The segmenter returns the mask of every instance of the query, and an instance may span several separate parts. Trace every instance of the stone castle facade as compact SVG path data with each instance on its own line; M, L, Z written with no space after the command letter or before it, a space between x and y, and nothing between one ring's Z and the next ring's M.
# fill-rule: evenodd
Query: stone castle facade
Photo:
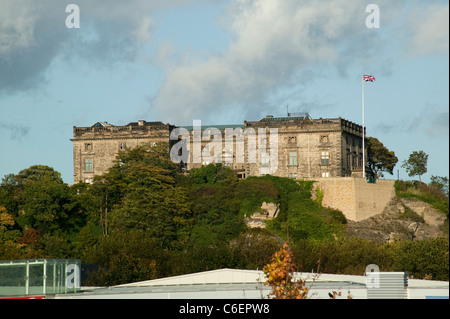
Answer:
M341 118L327 119L313 119L306 114L289 114L283 117L268 116L257 121L246 121L241 125L202 125L200 129L194 125L182 127L164 123L140 121L121 126L112 125L106 122L99 122L89 127L73 127L73 139L74 183L83 182L90 183L95 175L102 175L113 165L118 152L141 145L167 141L170 149L175 146L179 147L178 155L187 151L185 159L182 164L184 170L188 171L193 168L219 161L235 170L241 178L263 175L266 167L271 165L275 158L277 163L276 170L270 171L272 175L296 179L307 178L321 178L362 176L362 126ZM265 152L263 146L273 146L276 138L277 149L276 158L271 157L270 151ZM202 152L206 152L212 156L194 157ZM243 144L239 144L238 136L242 137ZM211 151L211 143L218 147ZM270 133L277 131L276 136ZM238 149L239 145L244 147Z

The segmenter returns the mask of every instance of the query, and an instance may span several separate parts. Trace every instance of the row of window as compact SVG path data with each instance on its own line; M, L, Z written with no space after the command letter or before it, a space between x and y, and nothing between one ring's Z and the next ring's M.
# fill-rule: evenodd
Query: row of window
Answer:
M295 172L291 173L289 173L289 178L293 179L297 179L297 173ZM320 175L324 178L328 178L329 176L329 172L322 172L322 175Z
M297 152L289 152L289 166L298 166L298 163ZM329 152L325 151L321 153L321 165L329 165L330 163L330 157ZM270 157L268 153L262 153L261 160L261 166L269 166L269 161Z
M319 141L322 145L324 143L328 143L329 141L329 136L327 135L322 135L319 137ZM297 137L295 136L291 136L289 137L288 138L288 143L293 144L297 143Z
M322 135L319 137L320 143L328 143L329 141L329 136L327 135ZM298 137L292 136L288 138L288 143L291 144L296 144L297 142L297 138ZM92 151L93 149L93 143L85 143L85 151ZM361 142L350 138L350 142L351 142L353 146L356 146L359 142L359 147L361 147ZM120 142L119 145L119 150L125 150L126 148L126 143L124 142ZM349 144L349 138L350 137L346 136L346 142L348 146ZM262 138L261 142L265 141L267 144L267 138Z
M85 151L92 151L93 149L93 143L85 143L84 148ZM125 150L126 148L126 143L124 142L120 142L118 147L120 151L121 150Z
M357 138L356 139L348 136L345 136L345 141L346 145L356 147L362 148L362 140ZM319 140L320 143L322 144L329 143L330 141L329 135L320 135ZM296 144L297 142L297 137L295 136L292 136L288 137L288 143L292 144Z

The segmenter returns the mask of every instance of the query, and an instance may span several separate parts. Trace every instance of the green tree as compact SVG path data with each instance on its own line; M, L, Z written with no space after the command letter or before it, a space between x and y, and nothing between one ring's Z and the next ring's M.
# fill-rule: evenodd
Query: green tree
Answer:
M419 241L401 241L395 244L394 265L394 271L405 271L416 278L427 278L435 280L449 280L449 243L448 238L431 238Z
M78 204L76 200L75 196L68 185L55 182L47 182L30 180L25 185L23 193L23 202L20 206L20 213L16 220L22 228L26 226L42 230L44 232L50 232L59 229L59 230L70 231L77 225L83 222L83 217L78 208Z
M235 172L231 169L219 163L211 163L211 164L190 170L189 176L195 184L214 184L220 182L227 182L232 183L237 181L237 176Z
M91 264L97 265L101 268L89 275L88 284L93 285L107 286L127 283L152 279L169 274L163 270L164 260L169 257L160 250L158 241L153 238L149 238L146 234L141 231L128 231L126 232L116 231L113 236L101 237L97 244L86 249L84 257L84 261Z
M394 152L387 149L377 138L371 137L367 137L368 147L368 151L367 149L368 157L368 165L370 170L378 177L384 177L383 172L387 172L392 175L393 174L393 170L399 159L396 157Z
M405 168L408 173L409 177L417 175L419 176L419 181L421 181L421 175L425 174L427 172L427 168L428 154L427 154L421 150L419 151L415 151L411 153L408 159L409 160L404 160L402 167Z
M190 227L190 204L185 189L177 186L175 182L178 171L178 167L170 159L167 149L167 143L159 143L152 146L141 146L120 153L115 165L105 174L97 178L91 188L91 193L99 199L93 203L100 215L100 222L103 227L115 231L119 230L124 232L132 230L141 230L152 238L159 238L162 248L173 248L187 241Z
M34 165L26 169L22 170L16 175L11 174L5 177L0 185L0 203L6 207L9 213L17 224L18 228L23 229L27 227L36 229L43 232L51 232L55 230L71 231L83 222L83 216L79 209L79 202L77 201L76 194L67 184L63 183L60 173L56 171L52 168L44 165Z
M23 187L20 186L17 175L13 174L7 174L2 180L0 184L0 205L3 205L6 209L13 217L18 214L20 202L22 197L21 192L22 194Z
M431 179L429 186L433 187L437 189L448 198L449 196L449 180L447 177L435 176L431 176L430 181Z
M46 183L53 182L59 184L64 184L60 173L56 171L51 167L44 165L33 165L26 169L22 170L18 173L17 178L19 182L25 184L31 181L38 181L42 183Z

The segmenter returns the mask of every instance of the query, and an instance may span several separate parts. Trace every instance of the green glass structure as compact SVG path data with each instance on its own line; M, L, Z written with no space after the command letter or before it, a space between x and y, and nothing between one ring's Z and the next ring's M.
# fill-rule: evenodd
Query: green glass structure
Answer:
M0 261L0 297L17 296L42 296L54 294L74 293L80 291L80 282L81 260L75 259L31 259L27 260L6 260Z

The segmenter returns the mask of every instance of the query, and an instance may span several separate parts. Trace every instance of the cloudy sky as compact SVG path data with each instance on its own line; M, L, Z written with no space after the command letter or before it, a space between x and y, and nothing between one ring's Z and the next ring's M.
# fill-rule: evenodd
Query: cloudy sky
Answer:
M61 173L66 183L73 183L71 139L74 126L90 126L99 120L120 126L141 119L181 125L192 125L192 120L201 120L204 125L225 124L240 124L245 120L257 120L266 115L284 115L288 112L308 112L312 118L329 118L340 117L362 124L361 74L375 75L375 83L365 83L365 122L368 136L376 137L400 159L391 178L396 178L399 169L400 178L409 179L401 164L412 151L424 150L429 155L427 181L431 175L449 176L449 1L396 0L392 1L312 0L121 0L0 0L0 178L36 164L49 165ZM68 4L76 4L80 11L80 28L66 28L66 19L72 12L65 12ZM377 4L380 13L379 28L367 28L366 20L374 22L366 8L369 4Z

